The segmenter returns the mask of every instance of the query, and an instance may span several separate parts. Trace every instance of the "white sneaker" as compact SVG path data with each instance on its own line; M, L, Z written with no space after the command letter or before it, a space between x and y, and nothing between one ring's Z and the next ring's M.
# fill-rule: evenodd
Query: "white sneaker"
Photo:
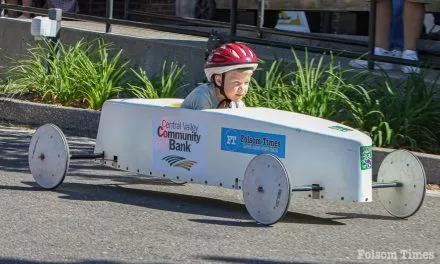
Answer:
M404 50L402 54L402 58L405 59L418 61L418 59L417 52L413 50ZM414 74L419 74L420 72L420 67L402 65L401 68L402 72L407 74L416 73Z
M366 60L359 59L355 59L348 62L351 67L364 69L368 68L368 61ZM389 70L393 69L394 65L392 63L382 62L374 62L374 69L376 70L380 69L385 70ZM381 48L375 47L374 54L380 56L393 57L393 53L387 50Z
M392 56L392 57L399 58L403 57L402 56L402 51L398 49L394 49L390 52Z

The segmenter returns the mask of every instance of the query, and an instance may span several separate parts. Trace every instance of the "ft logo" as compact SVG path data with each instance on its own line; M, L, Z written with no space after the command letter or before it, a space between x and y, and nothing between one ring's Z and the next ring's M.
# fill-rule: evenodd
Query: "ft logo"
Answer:
M236 149L240 147L240 136L237 130L228 128L222 128L221 143L221 148L222 150L231 151L236 151Z
M236 145L237 136L236 138L236 136L228 135L227 136L227 144L230 145Z

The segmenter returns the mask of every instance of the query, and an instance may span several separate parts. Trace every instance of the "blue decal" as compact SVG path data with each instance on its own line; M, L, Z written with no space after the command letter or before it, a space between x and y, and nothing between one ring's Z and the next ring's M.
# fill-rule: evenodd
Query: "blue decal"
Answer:
M221 135L221 150L245 153L259 155L257 154L268 153L273 154L280 158L285 158L285 135L272 134L228 128L222 128Z

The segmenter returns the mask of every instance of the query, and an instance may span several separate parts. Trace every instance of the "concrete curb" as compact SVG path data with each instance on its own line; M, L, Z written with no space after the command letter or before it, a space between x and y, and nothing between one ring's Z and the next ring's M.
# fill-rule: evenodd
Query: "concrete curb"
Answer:
M96 138L98 128L99 124L100 112L98 111L59 106L28 102L24 101L1 97L0 98L0 120L6 121L19 124L38 126L48 123L52 123L58 126L62 129L73 133L78 136L82 136Z
M419 158L425 170L426 175L428 183L440 184L440 156L438 155L427 154L418 152L411 152ZM395 149L377 148L373 148L373 175L376 176L381 163L386 156Z
M83 136L92 138L96 138L98 128L99 124L100 112L92 110L80 109L75 108L34 103L18 100L2 97L0 97L0 120L11 122L11 123L38 126L48 123L52 123L58 126L63 130L71 133L77 136ZM427 176L428 183L440 184L440 156L436 155L412 152L419 158L423 165ZM373 179L377 175L378 169L383 160L394 149L377 148L373 148Z

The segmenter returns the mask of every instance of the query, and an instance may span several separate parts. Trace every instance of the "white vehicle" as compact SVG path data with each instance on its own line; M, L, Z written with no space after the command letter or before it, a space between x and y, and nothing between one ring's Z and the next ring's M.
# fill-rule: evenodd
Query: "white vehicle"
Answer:
M380 201L391 215L402 218L408 217L417 212L424 200L426 179L423 167L416 157L407 151L397 150L387 156L380 167L377 184L372 182L372 140L361 132L335 122L296 113L265 108L252 108L195 110L179 108L182 99L116 99L106 101L102 110L96 142L93 154L71 155L65 136L56 125L48 124L39 127L31 139L29 150L29 164L32 175L39 185L47 189L54 189L62 183L68 170L70 159L96 159L109 166L142 175L161 177L168 179L228 188L242 191L245 205L250 215L259 223L270 225L280 220L287 212L291 198L299 197L357 202L372 202L372 188L379 188Z

